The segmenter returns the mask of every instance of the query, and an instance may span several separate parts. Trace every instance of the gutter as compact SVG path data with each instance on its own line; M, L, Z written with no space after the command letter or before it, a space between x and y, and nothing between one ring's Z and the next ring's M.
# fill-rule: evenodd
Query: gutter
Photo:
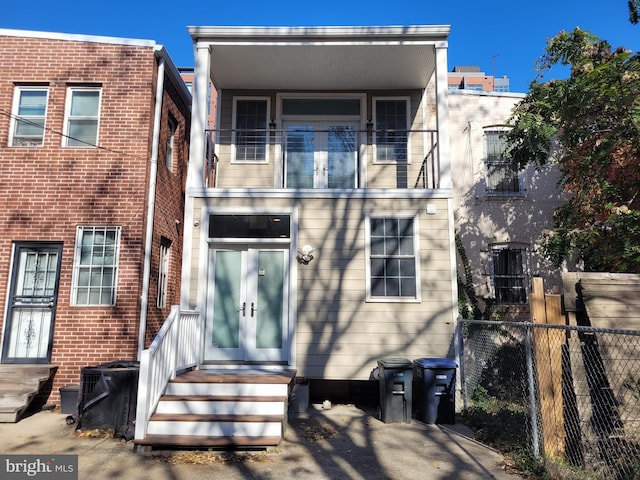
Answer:
M144 255L143 280L141 295L141 306L138 345L138 360L140 360L142 351L144 350L145 342L147 318L147 312L149 301L149 287L150 281L151 259L154 225L155 200L158 162L159 142L164 88L165 66L165 57L160 55L158 66L158 74L157 81L152 143L152 149L150 163L149 185Z

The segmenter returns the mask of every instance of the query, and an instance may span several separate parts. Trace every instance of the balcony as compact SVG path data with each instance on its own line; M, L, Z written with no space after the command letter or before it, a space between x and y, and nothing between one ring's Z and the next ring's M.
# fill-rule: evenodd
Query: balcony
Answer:
M437 130L357 130L353 125L343 124L328 125L323 128L298 122L284 129L234 130L207 130L207 157L204 168L204 187L209 188L291 189L299 190L328 189L338 190L369 189L440 189L440 168Z

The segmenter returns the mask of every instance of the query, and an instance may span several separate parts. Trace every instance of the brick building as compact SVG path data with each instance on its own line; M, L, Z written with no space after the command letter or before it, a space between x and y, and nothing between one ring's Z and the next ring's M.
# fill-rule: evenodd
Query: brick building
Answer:
M117 360L136 360L140 351L149 345L173 306L179 304L184 202L190 123L190 94L165 49L153 41L0 29L0 204L0 326L3 364L36 364L57 366L48 402L57 404L59 387L78 383L81 367Z

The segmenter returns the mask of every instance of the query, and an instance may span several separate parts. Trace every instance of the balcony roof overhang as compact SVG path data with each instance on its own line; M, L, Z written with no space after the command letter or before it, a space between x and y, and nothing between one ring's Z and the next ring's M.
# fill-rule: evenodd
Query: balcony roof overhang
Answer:
M187 27L196 48L208 48L210 56L210 77L216 88L299 90L332 90L403 89L424 88L435 71L435 48L446 48L450 27L446 25L430 26L350 27Z

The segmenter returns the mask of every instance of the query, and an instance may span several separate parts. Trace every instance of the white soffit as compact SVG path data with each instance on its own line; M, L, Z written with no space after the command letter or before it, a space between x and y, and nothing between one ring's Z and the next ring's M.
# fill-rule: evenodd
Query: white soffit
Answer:
M240 27L190 27L190 32L195 42L200 46L209 46L211 55L211 77L218 88L251 89L330 90L425 88L435 69L435 45L446 47L449 26L439 27L340 27L289 28L265 27L256 29Z

